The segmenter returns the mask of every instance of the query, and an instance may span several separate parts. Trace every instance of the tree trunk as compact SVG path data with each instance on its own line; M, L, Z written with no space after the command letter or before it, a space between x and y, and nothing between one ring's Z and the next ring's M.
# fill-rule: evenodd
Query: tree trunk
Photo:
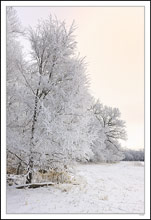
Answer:
M37 89L35 97L35 100L34 111L32 125L31 133L30 146L30 155L28 167L28 171L26 179L26 184L30 184L32 182L33 170L34 162L33 157L33 153L32 153L34 146L34 140L35 126L37 119L37 112L38 108L37 110L38 102L38 95L39 89Z
M41 89L37 88L35 96L34 112L33 117L31 133L30 146L30 155L28 167L28 171L26 181L27 184L30 184L32 182L33 170L34 164L34 160L32 151L33 151L35 145L34 142L35 125L37 120L37 115L38 117L37 113L38 109L37 110L38 104L38 102L42 95L43 94L44 94L44 98L48 93L46 95L42 89L41 93L40 94L40 90ZM39 72L40 76L38 85L39 87L41 83L42 69L43 59L41 56L41 62L39 66ZM52 72L54 65L53 66L51 72ZM50 80L51 76L51 74L49 77Z

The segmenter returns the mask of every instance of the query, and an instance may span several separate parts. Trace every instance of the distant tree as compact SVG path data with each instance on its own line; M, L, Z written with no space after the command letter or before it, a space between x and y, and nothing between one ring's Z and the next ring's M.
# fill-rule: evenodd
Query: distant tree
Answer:
M124 156L121 150L121 147L119 141L121 139L126 139L125 123L124 121L120 119L120 112L118 108L111 108L113 107L103 106L98 100L93 107L93 111L96 118L99 122L102 129L103 128L104 135L105 139L104 141L105 147L102 153L105 156L103 156L107 162L122 160ZM98 147L94 145L94 149ZM101 153L101 148L100 151Z

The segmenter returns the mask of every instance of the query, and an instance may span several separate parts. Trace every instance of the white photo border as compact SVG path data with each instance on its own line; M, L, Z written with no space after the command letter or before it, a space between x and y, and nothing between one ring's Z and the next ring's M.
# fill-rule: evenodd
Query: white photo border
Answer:
M1 144L1 202L2 200L1 207L2 219L60 219L101 219L99 218L108 219L150 219L150 1L1 1L1 48L1 89L2 93L1 98ZM6 6L51 6L64 7L68 6L75 7L98 7L102 6L107 7L135 7L145 7L145 54L144 58L145 68L145 95L144 99L145 103L145 130L144 128L145 136L145 215L135 214L6 214Z

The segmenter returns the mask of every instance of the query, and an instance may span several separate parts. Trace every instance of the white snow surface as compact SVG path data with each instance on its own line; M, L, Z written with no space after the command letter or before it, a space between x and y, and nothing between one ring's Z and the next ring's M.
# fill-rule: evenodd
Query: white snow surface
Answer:
M144 213L144 162L118 162L120 163L106 164L87 164L85 165L81 164L76 167L76 173L77 179L78 184L56 184L53 186L49 186L33 189L17 189L13 187L7 187L7 213Z

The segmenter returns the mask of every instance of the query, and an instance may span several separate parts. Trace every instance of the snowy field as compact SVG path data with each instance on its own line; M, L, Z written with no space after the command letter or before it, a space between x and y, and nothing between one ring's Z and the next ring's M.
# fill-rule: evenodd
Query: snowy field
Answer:
M78 165L76 170L78 177L78 185L68 184L57 184L53 186L43 187L35 189L16 189L12 187L7 187L7 213L144 213L144 162L119 162L121 163L109 164L98 164Z

